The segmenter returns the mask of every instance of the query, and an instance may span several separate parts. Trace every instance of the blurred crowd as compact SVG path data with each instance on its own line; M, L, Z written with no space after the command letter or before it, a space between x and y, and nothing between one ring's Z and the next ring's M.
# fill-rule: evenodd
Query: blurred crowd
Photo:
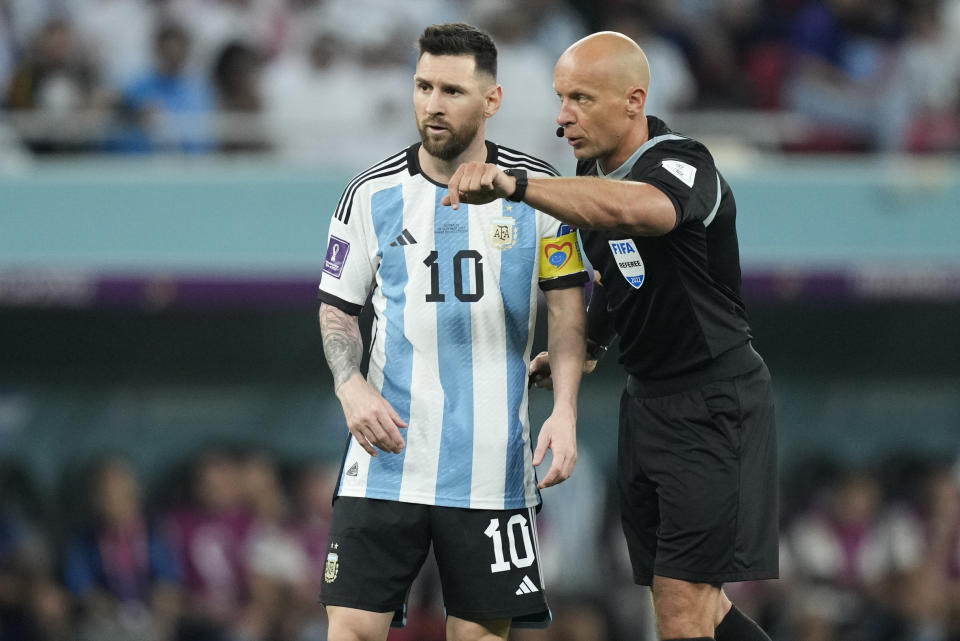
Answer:
M960 150L960 0L430 0L0 0L0 142L22 145L34 153L93 152L139 154L157 153L270 152L313 158L341 158L350 152L367 164L416 138L409 100L416 38L426 24L466 19L490 31L498 43L505 104L493 127L509 145L542 154L557 108L551 85L554 60L570 43L593 30L614 29L632 36L646 49L654 74L647 112L667 117L713 110L736 110L756 114L737 135L748 139L763 115L789 115L763 143L787 151L876 151L939 152Z
M205 450L166 471L147 489L132 463L117 455L65 470L54 498L37 490L26 471L11 463L0 466L0 638L38 641L325 641L327 620L316 599L323 576L336 466L318 462L287 464L263 450L219 447ZM960 637L960 466L924 458L894 458L874 468L849 469L827 458L813 458L791 465L782 478L781 580L727 585L732 597L779 641L957 641ZM513 641L653 641L648 595L632 582L610 478L585 450L572 479L545 492L545 505L538 518L540 553L555 622L545 630L515 630ZM409 597L408 627L391 632L391 641L442 641L445 630L437 569L427 565Z

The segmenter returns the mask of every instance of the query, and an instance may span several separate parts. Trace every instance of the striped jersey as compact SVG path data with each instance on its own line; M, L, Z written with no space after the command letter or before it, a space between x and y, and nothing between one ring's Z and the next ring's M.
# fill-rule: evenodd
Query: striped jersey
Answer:
M531 455L526 376L537 313L537 290L579 286L587 280L575 231L525 204L500 199L484 205L461 205L458 211L440 204L448 189L426 177L418 164L418 143L359 174L345 189L330 223L328 242L319 288L321 301L358 316L369 295L374 317L367 381L389 402L408 426L400 429L407 445L400 454L381 452L372 458L350 437L338 486L338 495L477 509L512 509L537 505L540 501ZM488 161L504 168L525 168L532 176L558 174L549 164L525 154L487 142Z

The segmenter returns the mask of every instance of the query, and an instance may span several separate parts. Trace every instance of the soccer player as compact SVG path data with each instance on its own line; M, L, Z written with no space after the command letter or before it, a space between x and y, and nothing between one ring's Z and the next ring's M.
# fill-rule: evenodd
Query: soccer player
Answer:
M576 460L576 397L585 354L582 286L586 280L575 230L515 199L498 199L458 212L442 204L448 181L461 162L484 161L511 172L557 175L545 162L485 140L485 123L500 107L503 89L496 83L496 47L488 35L467 24L429 26L421 36L413 92L415 113L421 141L362 172L345 189L332 219L320 287L320 319L325 353L351 435L337 489L320 601L328 607L330 640L385 640L392 621L402 625L406 594L432 543L441 577L449 640L505 639L512 623L546 624L549 618L539 566L534 511L540 505L540 489L569 478ZM527 376L539 289L544 291L548 312L548 346L554 361L554 407L539 434L536 452L531 452L527 401ZM359 374L362 346L357 317L371 290L375 321L367 380ZM551 448L552 465L538 485L535 470Z
M768 635L729 602L721 587L726 582L773 578L778 574L776 442L769 371L751 345L751 333L741 296L735 197L703 144L671 131L663 121L644 113L651 72L644 53L629 37L604 31L577 42L562 55L555 68L554 86L562 102L557 120L578 161L577 178L509 176L493 165L473 162L462 166L450 180L448 203L481 203L493 198L517 198L580 229L585 251L600 277L588 310L588 371L617 334L621 361L630 376L621 401L618 476L622 520L636 583L652 586L657 628L662 640L770 641ZM547 385L553 353L538 355L530 371Z

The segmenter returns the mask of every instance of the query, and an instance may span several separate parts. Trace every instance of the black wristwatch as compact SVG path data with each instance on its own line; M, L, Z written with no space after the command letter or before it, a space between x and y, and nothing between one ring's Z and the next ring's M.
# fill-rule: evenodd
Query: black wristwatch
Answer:
M514 202L522 202L528 183L527 171L519 168L509 168L504 170L505 175L513 176L516 180L516 188L512 195L508 196L507 199Z

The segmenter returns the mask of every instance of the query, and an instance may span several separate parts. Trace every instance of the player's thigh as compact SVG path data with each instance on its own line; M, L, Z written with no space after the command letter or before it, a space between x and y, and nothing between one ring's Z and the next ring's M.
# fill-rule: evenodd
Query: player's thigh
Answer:
M416 504L355 497L338 497L334 504L320 599L321 604L379 613L397 611L401 616L409 588L423 563L430 546L429 506Z
M431 512L432 536L447 614L467 621L490 622L500 619L512 619L515 625L541 626L549 621L549 613L544 596L534 509L524 508L509 510L479 510L434 507Z
M635 402L628 391L623 391L620 406L617 473L618 499L622 526L633 570L634 580L637 584L651 586L653 581L659 523L659 500L656 486L644 473L642 463L643 453L640 448L640 432L643 428L642 415L632 409Z
M506 640L510 634L511 620L506 618L480 622L467 620L452 616L448 616L446 624L446 641L495 641L499 639Z
M327 641L383 641L387 638L394 614L393 611L385 612L374 612L338 606L327 606L328 626Z

